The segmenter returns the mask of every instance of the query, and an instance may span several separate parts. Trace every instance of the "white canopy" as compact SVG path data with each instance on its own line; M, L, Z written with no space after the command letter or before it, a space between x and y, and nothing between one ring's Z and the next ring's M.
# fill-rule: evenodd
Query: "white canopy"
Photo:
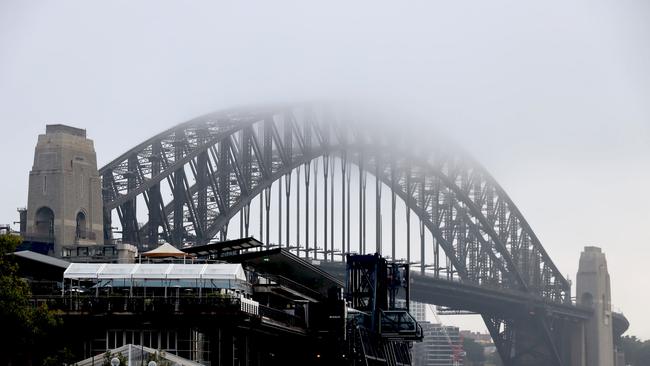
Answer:
M78 279L83 278L97 278L98 273L102 267L103 268L104 264L88 263L71 263L68 267L64 272L64 278Z
M245 273L241 264L219 263L221 264L169 264L165 263L155 264L138 264L88 263L71 263L64 273L64 279L88 280L99 279L119 279L158 280L162 279L171 280L203 279L210 280L235 280L246 281Z

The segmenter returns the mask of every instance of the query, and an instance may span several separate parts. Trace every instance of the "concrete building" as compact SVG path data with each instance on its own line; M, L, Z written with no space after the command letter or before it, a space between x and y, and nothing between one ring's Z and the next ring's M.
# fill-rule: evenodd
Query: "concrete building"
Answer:
M427 316L427 310L428 304L414 301L410 301L410 307L409 311L412 316L419 322L424 322L428 321Z
M461 330L460 333L463 338L467 339L471 339L475 341L475 342L485 346L491 346L493 345L493 341L491 335L488 333L484 333L476 332L468 330Z
M460 333L459 328L440 324L430 323L433 317L429 315L428 309L429 305L425 303L414 301L410 301L410 308L409 312L421 325L423 329L423 338L422 342L417 342L413 344L412 353L413 365L416 366L459 366L463 365L464 355L462 345L462 337Z
M462 338L457 327L434 324L427 322L421 322L424 336L423 341L413 345L413 366L463 366L464 354L462 344Z
M34 162L29 178L28 205L26 215L26 227L25 240L49 244L48 253L57 257L71 256L76 247L81 246L87 249L99 244L103 244L103 211L100 179L97 168L96 156L92 140L87 139L85 130L58 124L46 126L46 133L39 135L34 156Z

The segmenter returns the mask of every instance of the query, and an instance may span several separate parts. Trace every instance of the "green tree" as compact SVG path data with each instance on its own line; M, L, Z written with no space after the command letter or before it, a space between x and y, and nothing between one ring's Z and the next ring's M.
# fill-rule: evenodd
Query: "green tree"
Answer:
M21 242L21 237L10 234L0 235L0 323L2 327L0 334L0 341L3 347L3 352L0 352L0 364L32 364L33 360L39 358L42 348L35 346L45 339L47 333L55 327L59 321L55 314L45 306L35 307L30 304L31 293L28 283L17 275L18 267L10 254L14 252L16 248Z
M495 351L489 354L488 355L486 359L485 365L488 366L502 366L503 364L500 357L498 353L499 352L495 350Z
M102 366L111 366L111 359L116 358L120 361L120 365L126 365L128 364L128 360L126 356L125 356L120 353L116 353L114 354L109 350L108 349L104 355L102 362Z
M165 359L165 352L163 351L157 351L154 353L150 353L147 357L146 363L150 362L151 361L155 361L158 366L172 366L171 362Z
M624 350L626 363L632 366L643 366L650 365L650 340L643 341L639 340L636 336L625 336L621 338L621 348Z
M465 361L466 359L466 365L470 366L474 366L483 365L485 360L484 347L473 339L469 338L463 338L463 349L466 354Z

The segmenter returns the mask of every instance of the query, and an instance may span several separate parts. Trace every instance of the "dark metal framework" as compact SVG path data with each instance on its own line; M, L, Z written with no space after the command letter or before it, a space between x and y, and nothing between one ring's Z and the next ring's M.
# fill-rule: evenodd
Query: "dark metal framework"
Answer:
M100 169L104 199L105 239L112 239L112 218L115 211L122 231L122 240L144 246L166 240L177 246L206 244L215 239L226 239L230 219L239 214L240 237L250 236L251 201L259 196L259 239L270 247L270 209L273 204L279 209L276 245L291 249L301 256L326 260L342 260L347 253L377 252L394 259L399 245L396 236L396 201L399 197L406 206L406 219L406 262L439 278L523 292L549 303L570 304L570 284L561 274L516 206L490 174L469 156L429 136L423 137L407 129L399 129L401 120L385 128L376 128L372 118L352 117L339 110L300 105L226 111L203 116L179 125L150 138ZM367 210L367 173L375 177L375 209L376 246L366 246ZM391 237L389 249L382 246L381 231L384 215L381 211L382 186L389 188ZM357 165L358 173L358 217L350 218L352 164ZM486 322L496 341L509 338L506 321L487 317ZM419 221L419 243L411 240L411 212ZM137 200L144 203L148 218L145 223L138 223ZM351 244L350 225L358 218L358 247ZM319 234L317 225L310 226L310 213L321 216L324 231ZM433 257L428 259L425 235L427 231L432 235ZM318 174L322 174L324 200L318 200ZM164 181L171 192L171 199L164 199L160 186ZM419 244L420 259L411 257L412 249ZM296 182L304 179L303 192ZM292 174L298 175L292 187ZM296 206L289 205L292 196ZM290 212L296 210L293 221Z

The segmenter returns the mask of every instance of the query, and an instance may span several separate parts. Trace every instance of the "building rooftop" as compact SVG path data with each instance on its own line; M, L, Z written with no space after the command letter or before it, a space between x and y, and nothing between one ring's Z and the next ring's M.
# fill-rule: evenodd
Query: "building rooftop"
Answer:
M63 270L67 269L70 264L70 262L46 255L27 250L15 252L14 251L13 255L19 258L39 263L45 265L58 268Z
M23 250L9 254L13 256L18 265L19 274L24 277L36 280L41 280L60 281L64 272L71 263L51 256L50 256L27 250Z
M299 292L313 295L317 297L324 298L328 298L328 291L333 288L344 288L343 283L333 276L306 260L297 256L285 249L276 248L268 250L244 253L239 255L235 255L224 258L226 261L240 263L246 267L254 267L255 271L265 275L271 275L275 281L287 287Z
M46 134L63 133L76 136L86 137L86 130L74 127L61 124L47 124L46 127Z
M220 242L186 248L183 249L184 252L190 254L194 254L200 257L209 257L218 258L241 254L243 250L258 248L263 246L263 243L252 237L247 237L238 239L223 241Z
M246 276L242 266L239 264L223 263L219 264L176 264L172 263L126 264L102 263L71 263L64 273L64 279L121 279L144 280L233 280L246 281Z
M102 364L107 354L113 357L117 356L118 354L126 358L129 365L135 365L146 364L149 359L153 356L156 356L160 359L159 364L167 365L168 364L184 366L200 366L203 364L183 358L168 352L163 352L149 347L133 344L127 344L106 352L75 363L75 365L82 366L88 366Z

